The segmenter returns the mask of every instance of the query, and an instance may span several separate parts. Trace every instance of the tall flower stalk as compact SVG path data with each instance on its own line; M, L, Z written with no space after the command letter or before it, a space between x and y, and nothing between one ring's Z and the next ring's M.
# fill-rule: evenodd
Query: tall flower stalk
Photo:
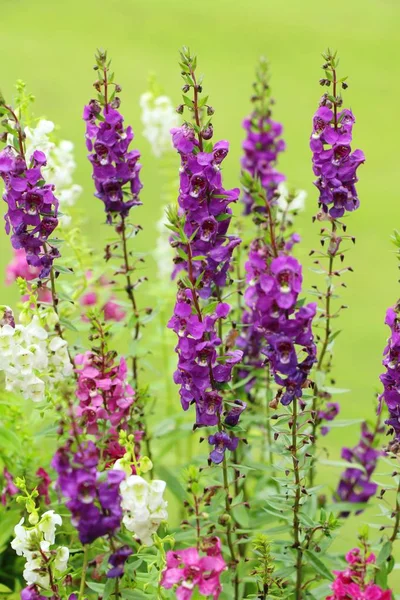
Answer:
M231 506L230 481L226 451L235 451L240 439L230 432L238 423L243 408L226 401L223 391L232 376L232 369L241 359L242 353L237 350L224 351L222 344L222 320L229 316L230 305L222 301L222 291L230 277L232 251L240 244L240 239L227 233L232 215L229 205L238 200L239 190L225 190L222 185L221 164L228 152L229 144L225 140L212 144L213 129L211 119L202 122L203 109L210 117L214 111L207 103L207 97L200 99L203 84L196 76L196 60L185 47L181 53L184 102L177 110L182 113L185 105L190 111L193 119L180 127L172 130L173 143L181 158L179 207L177 212L171 211L172 244L177 252L175 275L179 275L177 300L173 316L168 325L178 334L177 352L179 360L174 379L180 387L181 404L186 411L192 403L196 408L196 418L195 427L213 427L217 430L207 439L214 448L209 455L210 462L222 465L226 515L222 522L225 527L233 574L234 598L239 598L238 555L234 537L234 523ZM192 99L186 94L192 91ZM227 413L223 419L224 409Z
M340 219L358 208L360 204L356 188L358 167L366 160L361 150L351 151L352 131L355 119L350 109L342 108L343 102L338 87L347 88L346 77L339 78L337 72L338 56L329 50L322 55L325 61L323 66L324 76L320 81L320 85L330 87L332 91L323 94L313 120L313 128L310 140L312 155L313 172L317 177L314 183L319 192L318 204L321 210L313 220L324 223L321 233L321 245L327 249L317 253L319 258L315 261L326 277L326 288L322 291L315 285L315 293L323 305L318 324L322 330L319 339L319 348L314 391L312 435L314 448L318 438L319 414L324 400L331 395L325 390L327 377L332 367L333 344L337 334L332 328L332 320L338 317L343 307L335 309L333 303L335 296L335 279L347 271L352 271L351 267L337 267L337 259L344 260L342 242L349 239L354 242L355 238L345 234L346 226ZM315 464L310 472L310 485L314 486L315 476ZM327 264L323 266L319 259Z
M106 52L98 51L95 69L98 74L98 80L93 84L98 93L97 99L93 99L85 107L83 117L86 123L86 141L89 152L88 156L93 168L93 178L96 189L96 195L104 204L108 224L113 225L118 236L118 241L106 247L106 260L116 257L123 261L115 273L125 279L124 289L131 305L131 316L128 324L132 331L132 374L136 392L139 398L138 405L140 424L144 431L147 453L151 456L150 441L140 395L139 372L137 346L142 326L142 320L136 297L136 289L143 279L134 280L133 276L137 261L133 262L129 242L142 228L129 222L130 210L136 206L140 206L139 193L142 187L139 175L141 168L139 161L140 155L139 151L129 149L134 136L132 128L124 125L124 118L119 111L120 99L118 95L122 88L114 80L114 74L110 70L111 61L108 60Z

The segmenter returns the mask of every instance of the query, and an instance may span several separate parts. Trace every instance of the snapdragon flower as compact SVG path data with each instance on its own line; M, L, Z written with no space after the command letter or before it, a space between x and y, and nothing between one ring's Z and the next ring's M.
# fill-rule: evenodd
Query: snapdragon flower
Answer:
M380 402L384 401L389 411L389 418L386 422L394 436L395 441L400 441L400 338L400 321L399 317L400 309L400 301L396 305L388 309L386 313L385 324L389 326L391 333L384 351L383 364L386 370L380 377L384 390L380 397Z
M341 454L343 459L354 464L354 467L346 468L340 479L337 491L337 496L341 501L357 503L367 503L369 499L375 495L379 486L371 480L373 474L376 468L379 457L382 455L382 451L374 447L377 434L381 432L379 427L374 431L370 430L367 424L363 423L361 429L361 438L357 445L353 448L343 447Z
M150 546L153 544L152 534L156 533L161 523L168 519L167 507L168 503L164 500L163 495L166 488L166 483L161 480L153 480L149 483L139 475L131 475L125 477L120 484L120 493L122 498L121 505L123 512L123 516L122 521L128 531L132 532L140 541L143 544ZM114 467L116 469L122 468L118 460Z
M18 324L14 325L7 323L0 325L0 371L5 372L6 390L22 395L25 399L30 399L35 402L40 402L45 398L46 392L50 392L56 384L72 374L72 367L68 353L68 346L66 341L57 336L50 337L49 333L42 327L38 317L34 316L27 325Z
M167 589L175 588L176 598L179 600L190 600L197 589L202 596L207 598L211 596L213 600L218 600L222 590L220 579L220 575L227 567L221 553L221 544L219 538L213 538L210 544L208 540L205 540L204 547L205 555L201 556L196 548L188 548L181 550L172 550L167 552L166 563L166 567L162 575L161 586Z
M374 569L369 569L370 566L374 566L376 562L376 558L373 553L361 552L359 548L355 548L346 554L347 568L343 571L334 571L335 579L331 586L333 594L329 595L326 600L392 600L393 596L391 590L384 590L378 585L374 583Z
M58 474L57 487L67 500L66 505L72 514L72 524L77 528L81 544L88 544L100 537L113 534L120 528L122 513L119 486L125 476L122 471L114 470L109 470L104 473L98 470L99 458L99 452L93 442L89 441L73 454L69 445L58 449L51 464Z
M3 197L8 206L8 210L5 216L7 234L12 233L11 240L13 248L25 250L27 261L30 266L40 268L39 277L44 278L49 276L54 259L60 256L57 247L50 244L49 238L58 225L58 215L59 201L54 194L55 186L51 183L46 185L41 169L47 165L47 158L43 151L35 150L31 157L26 158L11 146L7 146L0 154L0 173L5 185Z
M61 546L52 549L51 546L55 545L55 537L56 527L62 525L62 518L53 509L44 513L38 522L32 527L28 527L24 525L24 518L14 527L15 538L11 541L11 546L19 556L23 556L26 560L23 576L29 587L37 585L46 590L51 590L51 581L58 580L66 572L69 556L69 551L67 547Z

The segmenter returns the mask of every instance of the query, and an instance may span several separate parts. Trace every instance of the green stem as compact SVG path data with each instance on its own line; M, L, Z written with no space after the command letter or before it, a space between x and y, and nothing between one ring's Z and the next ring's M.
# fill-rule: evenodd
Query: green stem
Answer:
M396 496L395 517L395 521L392 534L390 538L390 540L392 543L396 541L400 528L400 477L397 491Z
M299 459L297 455L297 424L298 420L297 405L297 399L295 398L292 404L293 415L292 422L292 438L291 451L295 484L295 493L293 511L293 532L294 542L293 547L295 548L297 556L296 561L296 575L295 596L295 600L301 600L303 559L303 551L300 539L300 521L299 517L301 493L301 483L299 467Z
M88 550L89 548L86 544L84 547L83 558L82 571L80 584L78 600L82 600L84 599L84 595L86 583L86 576L88 564Z

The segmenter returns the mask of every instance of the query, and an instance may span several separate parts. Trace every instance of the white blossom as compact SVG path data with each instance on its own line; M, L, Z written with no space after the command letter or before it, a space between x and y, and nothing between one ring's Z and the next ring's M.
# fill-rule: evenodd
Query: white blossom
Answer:
M279 195L277 201L277 219L280 223L285 216L285 222L289 225L293 224L295 214L304 210L307 193L303 190L296 190L295 193L290 192L285 183L280 183L277 190Z
M178 126L179 122L179 118L170 98L164 95L156 96L153 92L149 91L141 95L140 104L142 111L142 122L144 126L143 134L150 144L154 155L159 158L168 151L173 150L170 132L171 129Z
M48 332L41 326L38 316L34 316L27 325L17 324L13 327L8 324L0 326L0 371L5 372L5 387L7 391L16 393L35 402L40 402L45 398L46 390L51 391L56 383L71 375L73 368L69 359L67 341L61 340L58 336L50 337Z
M23 576L28 585L39 584L43 589L48 589L50 584L49 569L48 563L53 559L51 563L52 574L54 579L59 579L63 574L66 571L69 557L69 551L67 547L62 546L51 549L55 541L55 533L56 527L62 524L62 517L51 510L44 513L38 523L32 527L25 527L23 517L14 529L15 537L11 542L11 546L19 556L23 556L26 560L23 572Z
M120 487L120 491L122 498L121 506L123 510L123 523L127 529L135 535L144 544L148 546L153 544L152 536L157 530L161 523L168 518L167 507L167 503L163 497L166 486L165 482L161 480L154 480L149 483L144 479L137 475L131 475L121 482Z

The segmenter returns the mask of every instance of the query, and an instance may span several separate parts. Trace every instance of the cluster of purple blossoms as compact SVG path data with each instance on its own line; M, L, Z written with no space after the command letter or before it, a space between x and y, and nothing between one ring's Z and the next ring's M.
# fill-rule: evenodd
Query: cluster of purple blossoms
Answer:
M85 446L81 445L78 450L71 457L71 449L68 444L64 447L57 450L52 462L52 466L58 472L57 487L64 497L68 498L66 505L72 514L71 522L77 528L81 544L88 544L100 537L107 535L112 535L119 529L122 517L121 500L119 486L125 475L123 471L117 470L109 470L105 473L100 473L97 468L99 463L99 452L90 440Z
M118 214L123 218L127 216L132 206L141 205L138 195L142 187L139 176L141 166L138 162L141 154L136 150L129 150L129 146L134 136L131 126L124 127L124 119L120 112L108 103L102 108L96 100L91 100L84 110L83 118L86 122L86 144L90 153L88 156L93 168L93 178L97 192L95 195L104 202L108 222L111 222L113 215Z
M285 142L281 137L283 129L281 124L271 119L270 112L264 115L261 114L257 111L255 111L243 121L243 126L246 132L246 138L242 146L244 153L241 163L242 168L250 173L253 178L259 179L266 192L268 201L271 201L278 186L282 182L286 179L284 175L275 169L275 165L277 161L278 154L285 150ZM248 193L244 193L243 200L245 207L244 212L246 215L254 212L263 212L264 208L255 206L253 196Z
M247 288L245 294L245 301L248 308L244 315L244 322L250 323L250 335L259 342L259 350L267 359L276 382L283 388L280 398L282 404L287 405L295 398L301 398L303 388L316 358L316 350L311 327L316 311L316 303L311 303L296 309L296 305L302 286L302 269L297 260L291 256L281 255L271 260L269 248L262 240L258 239L252 242L246 267ZM249 333L245 332L241 339L241 345L246 346Z
M383 364L387 371L379 377L384 387L384 391L381 395L380 400L384 400L387 406L389 413L389 418L386 423L391 429L394 434L396 443L400 440L400 342L400 321L398 315L400 311L400 302L393 307L388 309L386 315L385 322L390 328L391 334L384 352Z
M337 496L341 501L355 503L366 503L376 492L378 486L370 480L375 469L378 461L383 452L374 447L374 443L377 433L381 433L379 427L374 431L370 431L367 424L364 422L361 428L361 437L359 442L355 447L351 448L346 447L342 448L341 457L350 463L354 463L354 467L346 468L341 477L337 491ZM345 516L349 513L342 513Z
M313 129L310 140L310 147L313 153L313 170L318 179L314 183L319 191L319 202L324 212L328 213L333 218L341 218L346 211L352 211L358 208L359 202L355 185L358 180L356 173L358 168L365 160L364 153L360 150L351 151L352 130L355 119L350 109L344 109L337 115L331 108L331 103L324 95L313 119Z
M219 425L223 408L223 396L215 389L231 380L233 367L241 360L242 352L238 350L230 350L223 356L219 356L218 349L223 342L218 335L216 325L217 321L227 317L231 307L225 303L218 303L213 314L201 316L196 312L192 290L179 290L173 316L168 323L168 327L174 330L178 337L178 342L176 349L178 356L178 365L174 375L174 382L180 386L180 395L182 407L186 411L193 402L196 407L196 426L214 426ZM221 460L213 460L218 457L212 453L210 457L214 462L221 462L226 448L233 449L233 445L237 444L237 438L232 438L224 432L224 438L220 440L218 434L210 437L210 443L217 446L222 454ZM226 420L227 424L236 425L243 410L243 406L234 406L228 413Z
M23 156L15 151L11 146L7 146L0 154L0 173L5 185L3 197L8 206L8 210L5 216L7 234L11 233L11 241L13 248L17 250L21 249L25 251L28 265L39 269L38 278L45 278L49 276L54 259L60 256L58 249L48 242L49 237L58 225L58 201L54 194L54 186L44 182L41 170L46 164L46 155L37 149L31 156L29 166Z
M225 190L222 185L221 164L228 154L229 146L227 141L216 142L210 152L201 152L193 128L186 124L171 131L174 146L181 156L180 187L178 200L180 213L184 218L184 233L189 240L193 257L204 257L193 262L193 276L196 280L202 276L199 294L202 298L210 298L214 286L223 288L226 284L233 251L241 242L240 238L228 234L232 212L228 204L238 201L239 189ZM176 264L174 275L188 267L186 260L179 255L175 260ZM177 243L185 253L187 249L185 244Z

